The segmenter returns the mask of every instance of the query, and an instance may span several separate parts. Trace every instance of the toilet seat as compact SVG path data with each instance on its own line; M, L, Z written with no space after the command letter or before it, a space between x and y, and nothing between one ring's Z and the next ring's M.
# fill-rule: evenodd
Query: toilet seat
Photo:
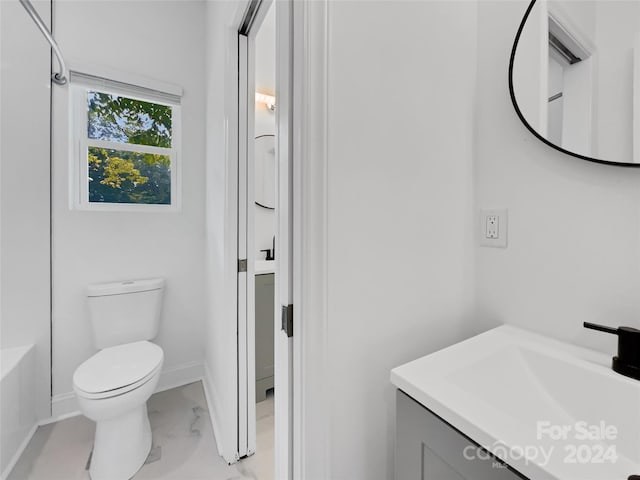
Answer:
M73 378L74 386L77 394L90 399L110 398L126 393L140 387L154 377L160 370L163 360L163 351L159 346L147 341L140 341L131 343L105 348L87 360L76 369Z

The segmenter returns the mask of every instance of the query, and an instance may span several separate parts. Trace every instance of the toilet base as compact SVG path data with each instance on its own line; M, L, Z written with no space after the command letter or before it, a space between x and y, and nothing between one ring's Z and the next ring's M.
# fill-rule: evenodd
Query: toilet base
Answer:
M92 480L129 480L144 465L152 446L152 437L146 403L120 416L105 420L97 421L96 428L93 453L89 473Z

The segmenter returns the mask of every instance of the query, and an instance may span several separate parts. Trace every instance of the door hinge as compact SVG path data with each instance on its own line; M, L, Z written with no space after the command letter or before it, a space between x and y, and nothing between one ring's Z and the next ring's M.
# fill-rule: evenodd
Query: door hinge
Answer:
M289 338L293 336L293 305L291 304L287 306L282 306L282 330L286 333Z
M238 271L239 273L243 272L247 272L247 259L239 259L238 262Z

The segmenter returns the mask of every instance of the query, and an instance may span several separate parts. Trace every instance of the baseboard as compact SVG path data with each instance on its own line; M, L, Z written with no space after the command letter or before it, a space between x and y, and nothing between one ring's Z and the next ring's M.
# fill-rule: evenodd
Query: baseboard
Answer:
M204 375L204 370L202 362L188 362L162 371L156 388L155 393L182 386L203 379ZM51 417L40 422L41 425L55 422L81 414L79 409L76 397L74 391L61 394L55 395L52 399L52 413Z
M179 365L162 371L159 381L154 393L156 393L185 385L202 380L204 373L204 367L202 363L194 361Z
M61 394L53 396L51 408L51 417L40 422L43 425L63 420L80 414L80 413L76 397L74 392L69 392Z
M4 470L0 475L0 480L6 480L20 458L22 454L31 440L35 433L39 425L36 422L27 434L25 438L16 451L9 462Z
M209 411L209 415L213 430L219 456L221 457L230 464L238 462L234 455L227 457L222 446L222 433L220 430L219 423L220 416L218 407L219 403L212 383L210 380L210 373L205 362L204 366L203 385L206 399Z

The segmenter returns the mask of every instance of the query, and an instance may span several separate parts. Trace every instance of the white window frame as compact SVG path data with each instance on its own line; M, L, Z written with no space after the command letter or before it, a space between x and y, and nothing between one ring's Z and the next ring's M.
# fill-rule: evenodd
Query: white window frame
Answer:
M92 82L75 81L72 72L69 92L70 110L70 189L70 206L71 210L138 212L169 212L181 211L181 105L179 101L166 101L153 94L151 89L149 95L144 94L145 87L132 86L128 88L123 83L105 80L103 86ZM88 159L88 147L95 147L116 150L165 155L170 157L171 204L89 202ZM171 148L160 147L91 139L88 136L87 96L90 90L172 107L172 129Z

